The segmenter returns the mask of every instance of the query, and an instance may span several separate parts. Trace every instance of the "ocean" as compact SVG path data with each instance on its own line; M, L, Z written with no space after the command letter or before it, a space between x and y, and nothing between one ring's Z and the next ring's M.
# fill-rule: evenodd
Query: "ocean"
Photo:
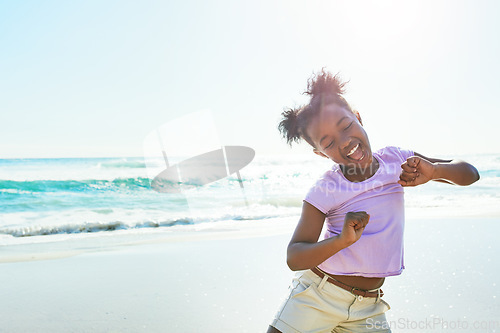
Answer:
M222 221L236 224L246 220L259 220L263 226L274 218L289 217L296 219L300 213L303 199L308 189L324 171L331 167L331 162L313 155L278 155L270 156L257 154L254 160L240 171L242 188L236 174L200 187L185 188L179 193L158 193L151 188L152 175L161 169L162 161L158 161L156 171L140 157L112 158L76 158L0 159L0 244L6 244L20 237L26 237L62 234L66 235L150 228L169 228L173 226L194 225L208 223L216 225ZM472 186L462 187L434 182L405 190L407 218L425 216L431 217L500 216L500 154L454 156L474 164L478 169L482 178Z

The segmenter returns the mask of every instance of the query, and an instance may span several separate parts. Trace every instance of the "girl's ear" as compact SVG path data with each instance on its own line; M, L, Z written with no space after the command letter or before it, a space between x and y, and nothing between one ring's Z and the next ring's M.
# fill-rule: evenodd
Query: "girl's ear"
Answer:
M363 125L361 117L358 111L354 110L351 112L353 112L359 121L361 125Z
M323 153L315 148L313 148L313 152L318 155L326 158L330 158L327 156Z

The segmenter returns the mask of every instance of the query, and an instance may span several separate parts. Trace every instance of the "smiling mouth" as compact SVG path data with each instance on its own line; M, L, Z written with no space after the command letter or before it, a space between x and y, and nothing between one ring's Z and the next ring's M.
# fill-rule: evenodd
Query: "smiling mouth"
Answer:
M350 159L357 161L359 161L363 159L365 155L362 150L359 143L351 149L347 154L346 156Z

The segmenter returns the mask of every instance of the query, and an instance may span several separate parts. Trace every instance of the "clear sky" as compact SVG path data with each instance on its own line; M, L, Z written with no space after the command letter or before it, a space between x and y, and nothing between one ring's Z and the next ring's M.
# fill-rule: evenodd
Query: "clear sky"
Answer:
M0 158L33 157L142 156L142 143L147 134L163 123L202 109L211 109L222 145L248 145L260 153L301 153L309 149L306 145L290 150L279 136L277 124L284 107L302 104L306 98L301 94L311 73L325 67L349 80L347 100L360 112L373 147L378 148L389 144L413 149L425 155L438 157L447 154L500 152L497 134L500 117L500 2L487 0L363 1L273 1L269 0L239 1L230 0L136 1L117 0L79 1L7 1L0 1ZM204 136L193 129L193 139Z

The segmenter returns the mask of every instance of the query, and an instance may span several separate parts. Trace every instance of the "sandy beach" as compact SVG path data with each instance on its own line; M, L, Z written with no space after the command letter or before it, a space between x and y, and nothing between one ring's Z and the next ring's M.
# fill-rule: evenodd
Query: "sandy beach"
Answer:
M246 231L226 229L214 231L206 230L184 231L135 234L128 232L95 234L90 237L69 237L55 242L45 241L27 245L11 245L2 249L0 274L0 332L228 332L232 331L255 332L266 327L287 287L291 275L283 260L289 235L285 233L275 233L271 236L257 235L247 224Z
M285 263L285 250L295 223L289 219L277 219L272 227L269 221L248 221L232 227L228 225L215 229L208 227L139 233L123 232L96 233L91 236L71 235L52 241L48 238L26 244L3 246L0 267L0 332L264 332L286 292L292 275ZM498 332L500 307L497 275L500 271L499 253L500 245L495 235L500 226L500 218L408 219L406 230L406 269L401 276L387 279L384 287L386 298L392 308L387 315L394 332L449 332L453 331Z

